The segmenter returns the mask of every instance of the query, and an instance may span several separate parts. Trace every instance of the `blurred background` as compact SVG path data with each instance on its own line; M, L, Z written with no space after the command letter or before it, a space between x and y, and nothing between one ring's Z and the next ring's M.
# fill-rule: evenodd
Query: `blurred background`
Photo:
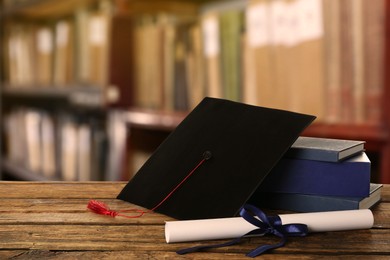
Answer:
M218 1L196 0L2 0L0 17L1 141L1 180L55 180L76 181L99 180L129 180L163 140L205 96L218 97L255 105L283 109L314 115L318 118L302 135L367 141L365 146L372 163L372 182L390 183L390 107L388 103L390 86L386 72L390 65L388 33L389 0L222 0Z

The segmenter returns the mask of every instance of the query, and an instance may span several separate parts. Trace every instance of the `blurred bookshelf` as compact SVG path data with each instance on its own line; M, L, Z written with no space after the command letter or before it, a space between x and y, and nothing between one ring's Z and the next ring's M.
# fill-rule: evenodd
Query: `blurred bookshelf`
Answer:
M390 106L387 101L390 97L390 79L387 72L390 60L389 43L389 1L347 0L222 0L218 1L196 0L72 0L59 2L52 0L3 0L1 16L2 51L1 55L2 151L3 171L20 179L97 180L128 180L164 139L205 96L219 97L250 104L283 109L316 115L318 119L302 134L308 136L362 140L366 141L367 152L373 156L373 168L378 169L373 181L390 184ZM41 135L45 124L54 141L50 149L56 150L52 173L34 173L29 156L27 141L24 145L17 136L28 136L27 130L14 133L13 128L26 129L26 123L32 124L36 136ZM76 172L72 173L64 165L66 149L76 149L68 162ZM60 140L63 132L70 132L70 140ZM79 165L82 153L88 164ZM34 166L39 172L45 167ZM18 155L17 149L27 152Z

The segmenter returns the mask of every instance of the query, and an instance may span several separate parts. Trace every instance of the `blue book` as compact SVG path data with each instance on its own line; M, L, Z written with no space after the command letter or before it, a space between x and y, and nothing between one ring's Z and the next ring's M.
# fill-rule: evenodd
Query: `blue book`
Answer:
M251 198L250 203L260 207L283 210L289 210L299 212L313 212L330 211L343 210L366 209L370 208L380 201L382 184L376 184L372 183L370 186L370 196L365 198L359 197L346 197L324 196L320 196L300 194L274 193L257 193Z
M340 139L319 138L311 137L299 137L287 152L285 156L291 158L311 160L327 161L332 162L337 162L353 156L359 153L364 151L365 141L346 140Z
M287 158L282 158L272 170L259 187L259 191L268 192L291 193L314 195L341 196L358 197L365 197L369 196L370 173L371 163L366 154L364 152L341 162L328 162L308 160L304 160Z

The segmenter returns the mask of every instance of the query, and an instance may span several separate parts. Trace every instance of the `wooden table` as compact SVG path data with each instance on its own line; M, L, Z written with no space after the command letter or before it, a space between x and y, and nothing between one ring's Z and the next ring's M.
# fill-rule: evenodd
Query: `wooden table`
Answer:
M244 254L259 245L267 243L276 243L278 239L270 236L245 239L241 244L209 251L180 256L175 253L176 250L210 242L166 244L164 236L164 221L173 219L156 213L147 214L138 219L114 218L93 213L85 209L89 199L95 199L103 201L113 209L127 209L134 206L114 198L126 183L120 182L91 182L83 183L75 182L71 183L61 182L0 182L0 259L63 259L170 259L174 258L191 259L250 259ZM385 185L382 194L382 202L373 209L375 221L374 228L367 230L319 233L313 233L305 237L289 238L285 247L277 249L260 257L262 259L317 259L321 257L348 257L354 259L385 259L390 257L390 185Z

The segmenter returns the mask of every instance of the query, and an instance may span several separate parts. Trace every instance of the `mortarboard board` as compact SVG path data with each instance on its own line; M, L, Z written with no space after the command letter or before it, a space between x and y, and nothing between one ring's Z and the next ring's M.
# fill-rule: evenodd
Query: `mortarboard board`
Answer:
M229 217L235 216L240 209L255 191L262 181L302 132L316 117L287 111L254 106L226 100L206 97L176 128L155 151L119 194L118 198L172 217L178 219L195 219ZM205 152L210 158L197 168L196 167L203 158ZM166 195L172 192L179 183L182 183L168 199ZM157 209L153 208L167 198ZM188 174L195 169L194 173L187 179Z

